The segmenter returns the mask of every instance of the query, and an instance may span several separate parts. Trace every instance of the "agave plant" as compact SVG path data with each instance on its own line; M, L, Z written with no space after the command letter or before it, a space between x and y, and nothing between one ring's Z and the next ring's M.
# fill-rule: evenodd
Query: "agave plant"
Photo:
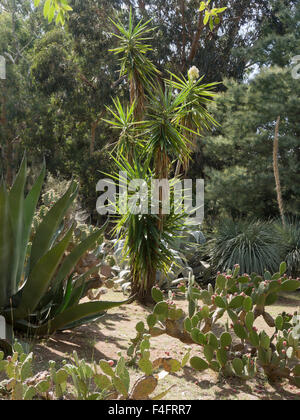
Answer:
M106 310L120 305L125 302L98 302L80 303L81 298L84 294L86 283L91 271L81 276L74 278L72 271L83 254L94 246L103 233L102 229L91 235L66 255L66 251L71 240L75 225L68 226L66 232L62 228L64 216L78 193L78 185L72 181L67 191L53 206L41 222L32 238L32 223L42 187L45 174L45 166L42 170L33 187L25 198L25 189L27 169L26 157L24 158L19 172L11 189L7 190L3 180L0 187L0 313L15 330L21 330L31 336L44 336L52 334L57 330L65 329L95 319L104 314Z

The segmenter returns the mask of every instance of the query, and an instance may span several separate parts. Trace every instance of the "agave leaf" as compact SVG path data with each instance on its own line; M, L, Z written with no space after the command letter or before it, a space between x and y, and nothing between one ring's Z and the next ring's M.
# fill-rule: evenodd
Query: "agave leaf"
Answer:
M29 333L37 337L41 337L50 335L54 333L55 331L73 327L74 323L78 321L84 321L86 322L101 316L103 314L109 309L117 307L122 305L127 304L132 302L132 298L126 301L118 302L106 302L104 301L83 303L68 309L51 320L47 323L42 326L37 327L25 322L17 322L16 324L19 329Z
M34 270L35 266L40 258L48 251L51 246L52 240L62 221L68 208L75 198L77 194L78 189L78 185L74 182L72 182L68 190L61 199L57 201L57 202L47 214L39 226L36 233L32 246L30 261L30 273Z
M8 304L8 300L12 293L12 287L11 280L9 276L10 258L12 254L13 250L13 244L12 242L13 238L11 224L9 214L9 200L8 195L4 181L2 180L0 187L0 308Z
M75 247L72 251L65 259L55 279L53 287L55 291L71 272L78 262L83 255L98 241L103 233L104 229L106 228L107 224L106 224L97 232L92 234L86 239L81 243Z
M45 176L46 169L44 164L40 174L31 190L28 194L25 200L24 205L24 214L22 243L17 278L18 284L22 279L22 275L24 270L24 266L25 262L27 249L33 222L34 215L36 208L40 195L43 183Z
M59 243L38 261L28 278L23 291L20 306L13 312L13 319L17 320L28 316L33 313L33 312L38 305L41 299L47 291L50 283L60 263L64 253L71 239L74 228L74 225L66 235L63 240Z
M24 215L24 192L26 180L27 170L27 161L25 156L24 156L19 172L9 194L9 198L10 216L13 236L14 244L13 251L11 256L10 267L9 266L10 271L11 291L14 295L17 291L17 286L19 282L17 277L19 270L19 266L21 262L20 258L22 254L22 239L23 235Z

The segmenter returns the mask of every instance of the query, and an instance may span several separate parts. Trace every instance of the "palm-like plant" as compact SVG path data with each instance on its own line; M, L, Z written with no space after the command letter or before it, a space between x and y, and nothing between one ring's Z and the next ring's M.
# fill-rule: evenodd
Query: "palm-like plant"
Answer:
M204 76L197 79L189 75L186 79L183 75L179 77L171 73L171 79L167 81L167 84L173 87L177 92L185 111L183 115L178 115L179 122L184 128L185 135L189 139L191 152L195 151L196 147L197 136L201 135L205 130L210 131L212 127L218 125L214 118L209 113L207 109L208 104L211 103L216 94L213 90L219 83L202 84ZM190 159L184 158L184 162L178 161L175 175L178 176L182 165L185 172L188 170Z
M132 165L127 159L121 156L118 160L115 160L116 164L121 172L126 174L126 178L121 178L122 188L128 191L129 182L139 179L144 181L147 193L141 194L138 211L134 211L130 205L124 210L122 196L118 197L116 208L118 214L114 231L120 239L125 239L123 259L127 258L131 267L132 287L132 294L136 296L140 301L145 302L149 299L158 272L167 273L174 262L174 255L172 251L177 245L177 240L181 237L184 226L186 214L174 207L176 205L171 195L170 202L170 214L165 215L163 229L159 228L159 215L155 214L151 214L151 207L152 203L151 190L153 174L146 162L140 163L136 157ZM177 180L173 178L170 182L171 191ZM128 201L130 203L133 193L128 192ZM119 181L119 173L111 177ZM144 206L144 211L140 211L142 206Z
M159 86L155 91L150 94L147 109L145 128L146 126L145 136L148 140L144 150L145 156L153 156L153 163L155 175L158 179L168 179L170 172L170 165L173 159L177 158L182 161L190 158L190 149L189 140L183 135L184 131L188 131L188 128L182 126L181 122L187 114L185 103L186 97L183 93L178 95L171 86L166 86L164 90Z
M143 23L140 21L135 27L134 24L132 11L131 9L129 17L129 24L127 29L119 18L115 21L110 19L113 24L118 31L118 33L112 34L119 39L119 47L110 50L117 55L121 55L120 62L121 66L120 73L120 77L127 76L130 83L130 99L131 105L136 101L135 114L136 118L142 118L144 112L145 100L145 87L149 86L154 77L159 73L155 65L146 56L147 53L152 50L152 46L146 43L152 38L148 36L155 30L149 27L148 25L150 21Z
M222 221L218 228L215 238L209 242L209 248L212 264L216 269L222 272L233 268L235 264L239 264L243 273L250 273L254 272L258 274L263 275L266 270L275 273L278 263L281 259L279 243L281 238L276 234L272 222L255 221L251 222L245 221L236 221L230 219Z
M119 131L119 138L117 143L111 152L116 151L117 156L127 156L129 161L132 162L134 154L138 153L139 149L142 149L143 146L141 136L142 132L138 129L144 123L142 122L136 121L134 113L136 105L134 101L130 106L123 107L119 98L115 100L113 99L114 108L107 107L107 109L113 117L113 120L102 119L106 122L111 125L112 128Z
M105 313L107 309L118 306L122 302L99 302L79 303L86 289L86 279L90 277L91 271L82 276L73 279L74 268L81 257L99 241L103 233L101 230L91 235L66 255L67 249L71 241L75 225L68 226L66 232L61 235L64 216L77 195L78 185L72 181L68 190L57 202L46 215L38 227L32 240L31 238L33 219L40 194L45 174L45 167L28 195L24 199L27 169L25 157L11 190L7 190L3 180L0 187L0 313L15 330L21 330L32 336L42 336L97 318Z
M119 155L124 153L120 170L127 172L127 179L143 179L148 186L152 175L161 180L168 180L175 159L186 166L191 156L192 146L189 133L197 134L200 129L207 128L214 122L205 109L206 104L212 96L211 90L214 85L200 85L201 80L195 83L189 80L173 77L172 81L164 82L158 79L158 72L155 66L145 55L153 48L147 43L152 29L147 26L149 22L133 25L132 11L130 13L128 30L119 20L114 24L118 31L119 47L112 50L121 57L121 76L127 75L130 82L130 107L125 113L117 100L115 105L117 112L112 112L116 120L111 124L120 130ZM137 294L139 300L151 299L151 289L155 282L157 271L165 271L172 258L169 248L176 235L183 230L186 214L178 212L171 206L170 214L165 215L162 210L164 206L162 191L159 191L158 208L160 214L135 215L128 211L119 218L116 231L126 237L126 253L130 260L133 279L133 292ZM131 108L135 103L135 111ZM139 121L138 127L134 121ZM152 171L148 170L151 164Z

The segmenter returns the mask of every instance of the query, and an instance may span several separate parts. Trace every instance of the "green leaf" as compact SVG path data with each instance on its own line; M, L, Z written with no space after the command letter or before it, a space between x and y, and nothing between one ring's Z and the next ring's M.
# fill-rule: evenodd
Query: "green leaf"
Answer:
M43 11L45 19L48 15L50 10L52 0L46 0L44 5L44 9Z
M280 315L279 314L275 320L275 325L277 329L277 330L281 331L283 327L284 321L283 317Z
M232 338L230 334L231 333L225 332L221 335L220 339L220 343L222 348L230 347L232 343Z
M34 335L38 337L41 337L53 334L55 331L64 329L74 323L83 319L96 318L105 313L108 310L133 301L130 299L122 302L111 302L107 301L91 302L83 303L76 306L70 308L58 315L47 323L39 327L37 327L19 322L17 325L18 329L26 332L30 332L30 335Z
M244 298L243 296L237 296L233 298L229 304L229 308L232 309L237 309L242 307L243 306Z
M248 335L244 328L241 324L235 324L234 327L234 331L237 336L242 340L246 340L248 337Z
M56 290L67 277L72 270L76 265L80 259L88 250L92 248L95 243L99 240L103 233L103 227L101 230L94 233L87 238L74 248L71 252L64 260L57 274L53 283L54 291Z
M147 323L149 327L149 328L153 328L155 325L157 321L157 317L153 314L150 314L147 318Z
M284 275L287 270L287 266L286 262L282 262L280 266L279 272L281 277L283 275Z
M283 282L281 287L281 291L288 292L293 292L300 288L300 281L296 280L288 280L284 282Z
M42 188L45 176L46 171L45 164L44 164L39 176L34 184L34 185L28 194L25 200L24 207L24 220L23 231L21 252L17 278L20 281L23 273L26 256L29 241L32 227L33 220L35 212L38 202Z
M167 317L168 313L168 304L165 302L162 301L158 303L157 304L154 308L153 312L154 314L159 316L161 315L165 317Z
M197 328L193 328L191 332L191 336L194 342L200 345L202 345L206 344L206 339L204 334L200 332L201 331Z
M257 347L259 346L260 342L258 334L257 335L256 331L252 330L249 333L249 339L252 346Z
M204 371L209 368L209 366L207 362L201 358L199 357L194 357L190 359L190 364L192 367L193 368L198 371Z
M158 289L154 287L151 292L153 300L157 303L164 301L164 296L162 292Z
M208 21L209 23L210 15L210 14L207 10L204 18L204 25L207 25Z
M140 368L145 374L147 376L151 376L153 371L153 367L151 362L147 359L142 358L142 359L139 360L138 364Z
M30 271L31 273L38 261L51 247L53 239L67 211L71 204L74 200L77 194L78 189L78 185L74 182L72 182L68 190L61 199L57 201L57 202L46 215L41 223L38 227L32 245L30 261Z
M21 370L20 377L21 375L21 381L24 382L24 381L32 376L32 369L33 353L30 353L25 360L22 365Z
M232 366L237 376L242 376L244 368L244 365L241 359L237 358L235 358L232 362Z
M106 360L101 360L99 363L100 367L104 374L110 376L110 377L114 377L115 375L114 371L110 365Z
M211 363L212 360L214 356L214 349L213 347L209 345L205 345L203 351L207 361L209 362L207 363Z
M250 312L252 310L253 306L253 302L251 297L247 297L244 299L243 306L243 310L246 312Z
M15 294L17 291L17 286L20 280L17 276L19 270L19 266L21 262L21 257L23 253L22 244L24 221L24 190L26 181L27 169L27 161L25 156L24 156L19 172L9 194L9 198L10 216L13 236L14 242L14 248L11 256L10 263L10 277L12 294Z
M136 326L136 331L139 333L143 333L145 330L145 325L143 321L141 321L137 323Z
M203 1L201 1L199 11L201 12L206 9L206 3Z
M119 377L115 376L114 376L112 380L114 387L115 385L116 390L126 398L128 397L128 392L126 386Z
M269 336L263 331L262 331L259 337L260 339L260 343L261 347L262 347L266 350L268 350L270 346L270 341L271 343Z
M31 273L24 287L20 304L13 314L15 321L26 317L33 313L33 312L46 292L53 277L70 242L74 228L71 228L63 240L44 256L38 262Z
M217 338L216 335L211 332L207 334L206 337L208 344L215 350L219 347L219 343Z
M94 381L97 386L98 387L99 387L101 391L110 389L112 386L112 384L109 378L105 375L101 374L96 374L98 375L94 376Z
M215 299L215 305L220 308L224 309L227 308L227 305L223 298L222 298L219 296L218 295Z
M225 366L228 360L227 351L226 352L225 348L220 348L222 349L217 350L216 357L219 363L222 367L226 367Z
M253 326L255 319L254 313L252 312L248 312L246 315L245 320L245 324L248 330L248 331L252 331Z

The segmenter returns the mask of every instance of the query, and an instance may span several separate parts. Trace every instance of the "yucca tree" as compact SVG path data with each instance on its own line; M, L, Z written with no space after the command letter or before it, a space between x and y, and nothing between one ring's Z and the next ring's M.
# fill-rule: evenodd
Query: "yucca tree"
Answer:
M171 171L171 165L176 158L182 161L186 160L190 158L190 146L188 138L183 134L189 129L182 126L181 122L187 114L186 113L185 102L186 96L182 94L176 94L171 86L165 86L164 89L160 86L149 95L149 102L147 109L145 128L145 136L148 140L145 146L144 155L153 157L153 164L155 176L159 179L168 179Z
M75 199L78 189L77 183L72 181L67 191L48 212L36 230L35 235L31 239L34 214L37 206L45 175L45 166L34 185L25 198L25 188L27 172L26 158L24 158L19 172L11 189L7 189L3 180L0 185L0 315L4 316L7 323L12 325L15 330L20 330L31 336L43 336L51 334L57 330L65 329L83 322L97 318L105 313L107 309L119 306L122 302L101 302L79 303L86 289L86 282L92 271L82 276L77 277L73 276L74 268L81 257L99 241L104 233L101 229L76 246L66 256L66 252L71 241L75 225L68 226L62 238L60 233L65 214Z
M143 23L141 20L135 27L132 10L130 9L128 28L126 28L119 18L115 21L111 20L118 32L113 34L119 41L119 47L109 50L121 56L120 61L121 66L120 73L120 77L127 76L130 86L130 104L136 103L134 111L136 119L142 119L144 114L145 106L145 91L152 83L155 77L159 72L155 65L145 55L153 49L147 42L152 39L149 35L155 30L147 25L150 21Z
M128 29L119 21L114 24L118 31L119 47L114 49L115 54L120 55L121 67L120 76L127 75L130 85L130 108L124 109L119 100L115 101L115 111L110 110L114 117L114 121L109 123L120 131L120 138L117 148L117 156L124 154L122 165L130 180L133 175L145 180L147 186L151 177L167 181L174 170L174 159L186 166L191 156L192 148L190 134L194 134L213 123L213 119L208 115L205 106L212 94L210 90L214 85L201 85L197 82L193 83L172 76L172 82L162 80L155 66L145 55L153 48L148 44L149 34L154 30L148 27L149 22L144 23L140 22L134 27L132 13L130 12ZM164 271L170 262L171 254L168 250L172 241L172 230L175 235L182 230L186 215L182 212L178 214L171 205L170 214L163 214L164 198L160 189L159 193L158 214L132 215L129 210L118 220L118 232L123 234L126 239L125 252L129 257L133 279L133 291L141 302L151 298L151 289L155 282L157 270Z
M156 214L151 214L152 198L151 192L152 182L154 174L149 167L147 162L140 162L136 156L132 165L125 157L121 156L115 162L120 172L126 174L126 178L121 178L121 185L123 189L127 191L129 205L123 208L123 197L119 195L116 206L117 214L115 223L114 234L118 236L119 240L124 239L124 258L128 258L131 269L132 285L132 295L136 297L140 302L145 303L151 301L151 290L156 281L157 272L167 273L174 262L174 257L172 250L176 248L180 237L184 228L186 214L174 207L176 205L171 193L170 204L170 214L165 215L163 229L160 228L159 224L160 216ZM128 187L131 181L138 180L144 180L145 188L145 192L140 194L141 199L138 203L138 209L133 209L130 203L130 201L135 193L129 191ZM178 180L173 178L170 182L171 191ZM111 177L117 181L120 181L120 175L116 174Z
M212 116L208 112L207 107L213 100L216 95L214 90L218 83L212 83L204 84L202 83L204 76L200 77L198 71L195 67L190 70L187 78L182 75L179 78L177 75L170 73L171 79L166 82L178 92L178 96L181 97L182 104L185 112L180 117L179 123L184 127L184 134L189 140L190 153L196 151L197 142L197 138L212 129L212 127L218 125ZM177 177L180 173L181 167L187 172L190 160L184 156L183 158L184 162L178 161L175 174Z
M102 119L106 122L111 125L112 128L119 131L119 138L117 142L114 146L112 152L116 152L116 156L126 156L131 163L135 154L139 154L143 147L142 131L143 121L137 121L135 118L135 110L136 104L134 101L131 105L123 106L119 98L113 100L114 108L106 107L114 120L110 120Z

